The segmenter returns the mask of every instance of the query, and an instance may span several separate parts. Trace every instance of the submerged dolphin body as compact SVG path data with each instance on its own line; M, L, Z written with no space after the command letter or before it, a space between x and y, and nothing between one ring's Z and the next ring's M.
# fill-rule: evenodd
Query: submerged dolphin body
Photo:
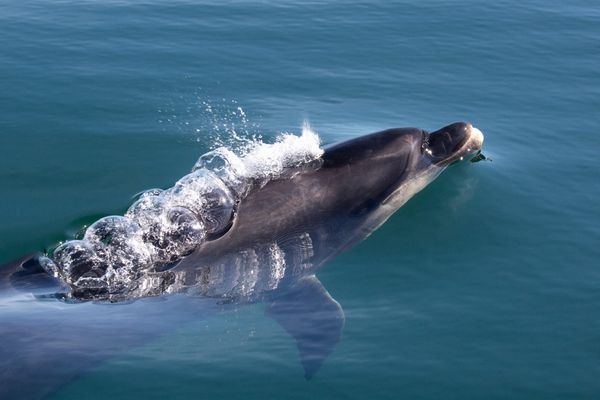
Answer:
M234 217L227 230L205 242L170 268L157 271L136 288L138 301L120 307L89 302L63 302L48 294L65 291L64 284L46 273L35 256L29 256L0 268L0 355L0 398L26 398L41 397L57 389L61 384L77 376L84 367L93 365L135 344L169 331L169 327L213 313L232 304L264 301L269 315L296 340L307 379L312 376L340 339L344 323L343 310L314 275L328 260L368 236L414 195L430 183L451 163L479 152L484 141L481 132L467 123L455 123L432 133L415 128L392 129L357 138L328 148L310 168L298 167L285 176L254 187L240 200ZM79 291L79 300L98 299L94 292ZM159 302L144 297L171 294Z

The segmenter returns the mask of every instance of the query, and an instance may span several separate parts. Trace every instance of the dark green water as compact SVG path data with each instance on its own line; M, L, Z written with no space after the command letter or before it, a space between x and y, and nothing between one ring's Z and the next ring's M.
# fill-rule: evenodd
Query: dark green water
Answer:
M211 2L52 1L7 1L0 6L0 262L71 237L82 224L103 215L123 212L134 194L147 188L171 186L232 125L270 140L280 131L297 131L307 118L326 144L389 127L415 125L432 131L455 120L470 120L486 134L484 153L494 161L453 166L403 208L368 240L331 262L318 276L346 310L344 338L313 380L305 381L293 341L255 305L178 327L173 332L107 361L64 386L53 398L361 398L594 398L600 394L600 289L600 158L600 71L600 8L594 1L408 2ZM245 125L236 107L242 107L249 121Z

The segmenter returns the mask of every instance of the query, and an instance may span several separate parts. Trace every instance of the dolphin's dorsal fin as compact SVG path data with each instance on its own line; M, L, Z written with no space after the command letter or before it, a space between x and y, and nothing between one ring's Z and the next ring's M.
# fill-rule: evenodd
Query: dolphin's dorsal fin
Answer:
M310 379L321 366L323 362L334 349L341 337L345 321L343 310L339 303L333 299L318 279L313 275L302 278L282 294L274 298L267 306L267 314L275 320L296 340L301 362L304 368L306 379Z

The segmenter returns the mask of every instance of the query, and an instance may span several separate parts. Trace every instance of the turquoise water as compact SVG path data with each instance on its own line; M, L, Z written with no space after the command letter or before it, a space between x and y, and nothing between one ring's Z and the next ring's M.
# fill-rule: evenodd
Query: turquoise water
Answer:
M270 141L280 131L298 132L307 118L326 144L389 127L414 126L434 130L453 121L470 120L486 134L484 153L493 161L455 165L410 202L368 240L332 261L318 276L345 310L346 324L342 340L313 380L305 381L293 341L257 304L176 327L169 333L104 362L62 387L52 398L229 398L555 398L596 397L600 392L600 323L596 317L600 302L598 261L600 237L599 115L600 105L600 7L592 1L468 2L264 2L106 1L8 2L0 4L0 260L4 262L73 235L83 222L125 210L137 191L171 185L232 126Z

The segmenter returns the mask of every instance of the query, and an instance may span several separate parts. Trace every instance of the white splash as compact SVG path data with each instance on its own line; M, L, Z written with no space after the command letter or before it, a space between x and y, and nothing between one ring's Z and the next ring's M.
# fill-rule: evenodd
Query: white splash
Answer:
M248 189L248 185L258 181L263 183L281 176L286 170L306 164L318 159L323 152L318 134L311 129L309 125L305 120L300 137L289 133L283 133L278 136L274 143L266 143L253 139L249 139L244 146L240 146L240 155L226 147L220 147L200 157L193 170L208 169L213 171L239 195L243 196Z

